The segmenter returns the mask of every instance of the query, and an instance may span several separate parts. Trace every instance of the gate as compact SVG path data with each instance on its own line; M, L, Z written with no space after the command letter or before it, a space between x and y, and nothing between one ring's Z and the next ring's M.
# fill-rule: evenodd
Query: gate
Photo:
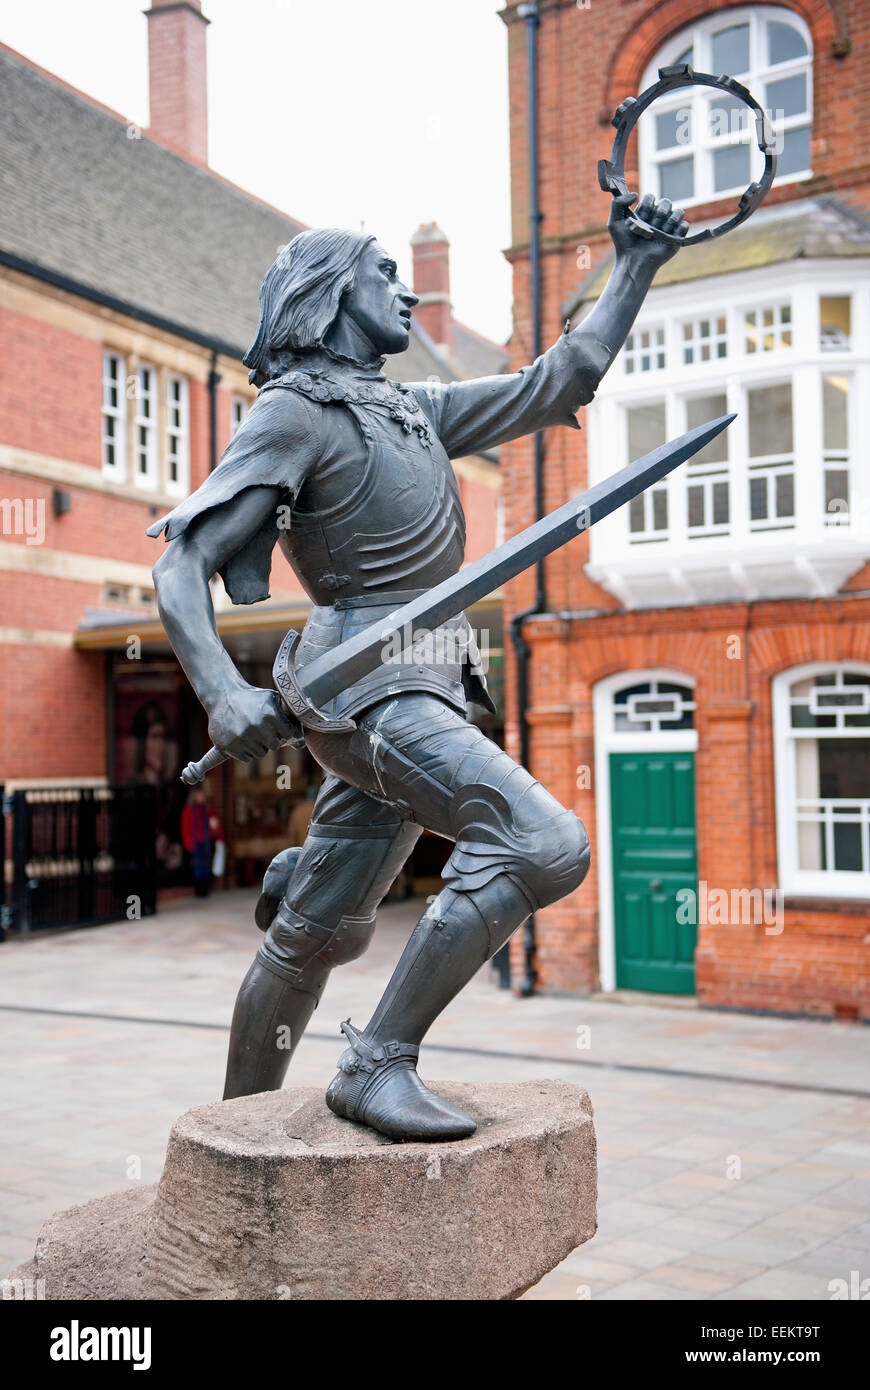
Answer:
M126 918L132 906L136 917L151 915L156 911L156 789L147 785L97 788L20 789L2 796L5 860L2 928L22 933L49 927L89 925Z

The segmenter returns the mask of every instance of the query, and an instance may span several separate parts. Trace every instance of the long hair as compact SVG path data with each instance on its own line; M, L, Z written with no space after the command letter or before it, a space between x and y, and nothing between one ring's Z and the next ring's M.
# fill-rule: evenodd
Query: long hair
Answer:
M284 368L287 355L300 354L321 346L325 335L336 319L342 297L353 285L359 261L367 246L375 241L375 236L338 229L321 229L302 231L283 248L265 276L260 292L260 317L255 339L242 361L250 368L249 380L258 387Z

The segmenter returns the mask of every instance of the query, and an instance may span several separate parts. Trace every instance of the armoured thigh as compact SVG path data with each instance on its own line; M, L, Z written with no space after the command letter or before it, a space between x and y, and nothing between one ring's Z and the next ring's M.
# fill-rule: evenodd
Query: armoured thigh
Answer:
M589 864L589 845L583 826L572 812L562 807L531 775L456 712L428 695L404 694L360 716L355 734L337 737L330 754L377 797L427 828L457 842L443 876L458 891L473 891L502 873L507 875L519 886L533 909L568 895L581 883Z

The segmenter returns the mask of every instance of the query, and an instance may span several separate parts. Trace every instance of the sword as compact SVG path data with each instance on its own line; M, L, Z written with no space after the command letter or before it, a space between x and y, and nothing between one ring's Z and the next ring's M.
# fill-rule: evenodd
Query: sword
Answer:
M297 671L293 657L301 635L292 629L281 643L273 672L277 689L288 710L304 728L327 732L349 731L356 727L353 719L329 717L320 707L376 668L383 659L384 641L390 636L398 640L399 650L404 652L419 637L414 625L424 624L433 630L552 552L660 480L707 445L733 421L735 414L729 414L697 427L654 450L605 479L425 593L399 607L332 650L322 654ZM213 747L203 758L186 766L181 781L194 786L231 755Z

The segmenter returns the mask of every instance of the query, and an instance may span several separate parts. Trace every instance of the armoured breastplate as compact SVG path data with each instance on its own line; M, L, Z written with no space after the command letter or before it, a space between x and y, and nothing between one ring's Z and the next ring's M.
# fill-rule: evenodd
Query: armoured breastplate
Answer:
M323 459L294 502L290 526L280 531L280 546L315 604L326 604L339 597L430 587L458 571L464 556L465 522L455 477L447 456L418 408L419 428L404 429L383 410L363 402L335 402L327 413Z
M385 617L410 593L426 590L457 572L463 562L466 528L457 483L447 455L412 394L379 376L309 369L293 371L273 385L298 390L325 405L322 458L294 501L289 525L279 532L280 547L314 603L297 655L299 666L369 625ZM476 650L467 620L461 614L441 628L413 654L396 656L396 643L385 637L385 658L377 670L335 699L326 713L352 713L403 689L430 690L464 711L469 667L475 664Z

